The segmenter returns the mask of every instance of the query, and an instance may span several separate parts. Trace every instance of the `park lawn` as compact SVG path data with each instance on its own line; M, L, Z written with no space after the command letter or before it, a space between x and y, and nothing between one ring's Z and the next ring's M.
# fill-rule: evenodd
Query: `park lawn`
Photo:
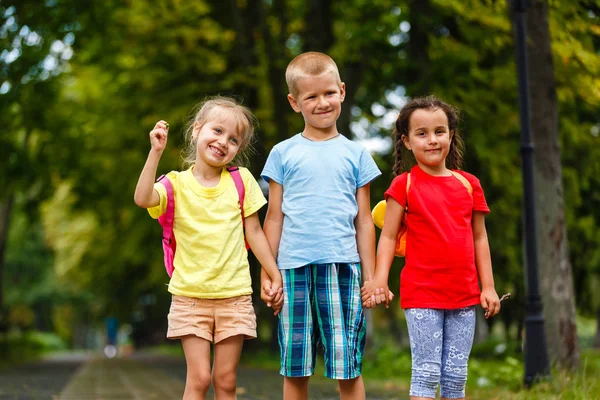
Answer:
M509 400L600 399L600 349L586 349L582 351L581 360L581 368L574 372L567 372L554 370L549 381L538 383L530 389L523 388L523 375L524 371L522 355L508 349L505 353L489 351L490 343L479 346L475 346L469 364L469 373L467 385L467 399L477 400L481 399L490 400ZM410 354L407 349L387 350L380 349L376 354L365 359L363 369L364 380L368 384L373 384L376 380L380 385L408 392L411 371Z
M493 362L473 360L469 365L468 397L472 399L542 400L575 399L587 400L592 399L600 399L600 349L584 349L581 354L581 366L579 370L572 372L553 370L551 380L536 384L530 390L522 387L523 371L523 364L521 360L516 364L509 367ZM487 372L492 377L488 385L483 387L476 381L486 376L476 370L481 367L481 372Z
M550 381L538 383L530 389L523 388L523 368L522 354L515 351L517 344L502 348L502 344L492 341L479 345L475 345L469 363L469 375L467 385L467 400L579 400L600 399L600 349L583 349L581 355L581 368L575 372L553 371ZM375 387L384 387L395 392L408 394L411 370L410 350L390 347L373 350L365 357L363 365L363 375L367 389ZM279 371L279 354L266 351L249 351L242 353L242 364L248 367ZM321 379L324 374L323 361L321 357L317 363L314 378ZM169 346L171 352L176 349ZM180 345L176 351L181 352Z
M8 368L15 364L25 363L24 362L38 359L45 354L59 351L63 351L67 348L65 343L56 334L34 331L29 331L24 333L18 332L12 332L4 334L0 334L0 369Z

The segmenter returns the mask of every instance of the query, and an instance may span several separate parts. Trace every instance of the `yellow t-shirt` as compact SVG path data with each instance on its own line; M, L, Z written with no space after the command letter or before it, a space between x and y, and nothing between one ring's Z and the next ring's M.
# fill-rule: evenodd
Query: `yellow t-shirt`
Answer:
M204 187L195 179L191 168L183 172L172 171L167 176L172 183L175 202L175 213L173 230L177 245L174 260L174 271L169 284L169 290L172 294L200 298L228 298L252 293L250 272L244 237L238 194L233 179L228 171L224 167L218 185L214 187ZM239 169L245 187L244 214L247 218L267 203L258 184L250 172L245 168ZM166 190L162 184L156 183L153 188L160 194L160 205L147 209L151 216L156 219L165 212L167 201Z

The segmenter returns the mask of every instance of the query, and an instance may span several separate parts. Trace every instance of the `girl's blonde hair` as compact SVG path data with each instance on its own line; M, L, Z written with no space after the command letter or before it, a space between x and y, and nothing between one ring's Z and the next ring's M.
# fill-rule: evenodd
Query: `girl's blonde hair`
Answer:
M450 169L460 169L463 163L464 147L464 142L458 128L458 124L460 116L459 110L432 95L424 97L418 97L411 100L402 108L396 121L393 135L394 139L394 161L393 171L394 175L400 175L403 171L409 172L415 161L411 151L406 148L403 141L403 137L408 137L410 126L410 118L413 112L418 109L435 110L442 110L447 116L449 129L453 134L448 155L446 159L446 167Z
M207 122L215 120L221 120L228 116L233 116L236 120L238 132L240 133L241 139L238 152L234 160L237 165L246 165L250 157L253 153L252 143L254 142L254 132L258 124L257 118L252 113L249 108L244 106L235 98L223 96L214 96L206 99L195 107L185 129L185 145L182 151L183 168L186 169L193 165L196 160L196 150L197 140L193 134L195 121L199 124L201 129Z

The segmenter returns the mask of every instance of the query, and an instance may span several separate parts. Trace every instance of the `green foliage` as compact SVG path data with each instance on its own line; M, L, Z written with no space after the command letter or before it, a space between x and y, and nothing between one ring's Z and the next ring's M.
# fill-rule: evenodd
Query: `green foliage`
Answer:
M159 174L179 167L184 125L191 109L206 96L219 93L240 95L260 119L258 154L249 168L258 176L270 147L301 129L303 121L287 105L284 69L291 58L302 51L317 49L329 52L337 61L348 91L339 128L347 134L351 120L365 122L365 138L388 137L392 129L373 108L374 103L393 113L406 97L432 92L463 110L462 128L467 146L466 169L480 178L492 211L487 222L498 292L513 292L512 313L502 315L509 331L519 333L515 327L521 319L524 287L521 242L521 186L518 102L513 36L506 2L489 0L423 0L334 2L329 11L322 1L314 10L305 2L294 0L226 3L206 0L187 2L172 0L121 2L111 0L100 2L40 2L27 0L2 2L0 16L6 28L0 36L4 49L12 49L20 41L21 55L10 64L0 57L0 85L10 81L11 89L0 97L0 166L3 191L0 200L17 196L4 283L7 305L32 308L43 300L57 307L56 315L68 315L64 304L73 301L80 305L69 318L82 322L81 310L88 310L88 317L100 319L110 314L126 320L143 308L139 300L149 293L164 292L167 279L162 263L159 226L132 202L135 185L149 148L148 133L157 119L170 122L169 144L159 167ZM567 226L580 310L591 315L600 305L596 287L600 270L599 223L600 182L599 57L598 1L549 2L560 119ZM374 155L384 175L372 184L372 198L379 201L391 181L391 154ZM28 46L19 35L24 26L40 35L41 42ZM402 261L395 261L389 287L397 289ZM329 26L315 26L314 12L330 13ZM58 61L56 69L45 71L43 61L53 50ZM164 310L169 296L157 296L156 310ZM67 45L59 54L51 48L56 39ZM377 318L397 318L396 313L379 313ZM62 323L62 336L70 336Z
M462 128L467 146L465 169L479 177L492 212L486 219L494 266L497 290L513 292L516 305L523 305L524 286L521 244L521 206L522 188L519 146L519 121L513 36L506 2L478 0L459 2L448 0L431 1L427 47L417 50L426 53L426 62L423 66L429 90L463 110ZM599 100L598 65L600 58L598 51L598 2L583 2L550 2L550 23L560 115L560 132L567 216L567 228L579 304L582 310L590 312L598 308L597 293L590 287L598 270L598 250L594 238L600 237L598 207L590 207L599 195L597 178L600 165L597 104ZM407 95L418 95L423 81L407 84ZM409 22L417 20L409 11ZM418 53L412 53L414 60Z
M367 376L382 378L401 377L410 379L411 371L411 357L409 349L402 349L394 346L380 348L374 356L364 360L363 364L363 368Z
M504 362L486 363L470 362L469 369L469 376L467 392L471 398L494 399L522 400L571 399L578 399L582 400L600 397L600 385L596 379L600 366L600 354L596 351L587 350L582 353L582 369L575 373L556 370L552 370L552 380L543 382L539 382L530 389L522 388L522 373L523 367L520 361L508 357ZM472 373L477 370L476 374Z
M6 367L16 363L22 363L37 358L46 353L63 350L66 349L66 344L57 336L51 333L35 331L25 333L13 332L6 334L0 335L0 368Z
M600 370L600 353L593 350L587 350L583 352L582 361L583 368L579 372L571 373L556 370L552 372L552 381L539 384L530 389L524 389L523 384L523 369L522 354L518 353L518 343L506 343L491 341L474 346L469 362L469 374L467 384L467 398L478 399L503 399L588 399L597 398L600 394L600 385L596 378ZM380 381L382 385L392 385L399 387L401 391L407 391L410 382L411 370L410 352L392 346L380 348L375 355L364 362L363 368L366 382L372 384L373 380Z

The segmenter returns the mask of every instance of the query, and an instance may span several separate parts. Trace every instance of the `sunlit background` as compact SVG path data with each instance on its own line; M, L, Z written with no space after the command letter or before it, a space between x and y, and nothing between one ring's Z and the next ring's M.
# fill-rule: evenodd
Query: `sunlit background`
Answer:
M506 0L358 0L336 1L265 0L193 1L168 0L94 1L64 0L16 0L0 2L0 369L58 354L101 354L113 336L115 348L106 350L108 356L125 357L158 353L181 358L180 342L166 343L166 320L170 299L162 257L160 226L133 203L134 187L150 147L147 133L160 118L171 124L168 147L158 169L161 174L181 167L182 129L193 107L209 94L239 95L260 119L256 154L248 166L257 178L272 146L302 130L303 120L288 106L284 70L296 54L310 50L328 52L336 61L348 91L337 129L370 150L384 174L372 184L372 205L379 201L392 179L392 128L399 109L410 97L433 93L462 110L461 128L467 145L465 169L480 178L492 211L486 219L497 291L514 294L499 316L487 322L478 315L476 344L470 365L469 387L484 397L501 387L500 399L518 392L522 384L525 288L522 234L522 193L517 76L511 15ZM600 163L600 0L559 1L534 0L527 19L531 27L550 27L550 37L533 45L532 65L540 61L551 70L530 70L533 110L532 123L537 149L536 178L540 272L550 357L556 365L576 368L561 384L544 388L553 395L570 390L577 395L600 395L600 388L585 378L600 372L600 330ZM410 357L404 315L395 301L390 308L371 311L364 380L393 382L395 393L406 392L410 374ZM244 363L277 371L276 320L258 297L259 266L252 267L260 338L246 343ZM396 259L389 284L397 296L402 259ZM549 44L553 53L544 59L540 55ZM573 309L569 317L558 310ZM576 369L587 364L585 373Z

